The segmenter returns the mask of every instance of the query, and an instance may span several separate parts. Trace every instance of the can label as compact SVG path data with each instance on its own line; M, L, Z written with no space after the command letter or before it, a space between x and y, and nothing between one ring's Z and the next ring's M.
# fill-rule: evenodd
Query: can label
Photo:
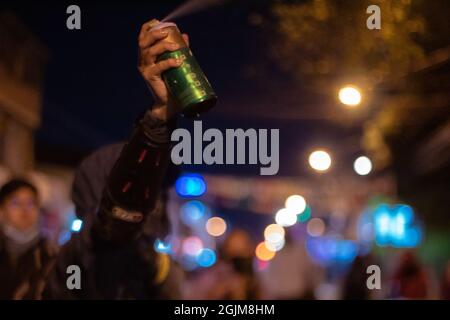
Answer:
M186 47L175 51L164 53L158 57L158 61L164 60L169 58L182 59L183 61L181 66L167 70L162 75L162 76L170 93L176 104L182 108L182 113L189 115L193 115L205 111L214 104L217 98L209 82L197 62L190 49ZM203 103L205 110L199 110L195 107Z

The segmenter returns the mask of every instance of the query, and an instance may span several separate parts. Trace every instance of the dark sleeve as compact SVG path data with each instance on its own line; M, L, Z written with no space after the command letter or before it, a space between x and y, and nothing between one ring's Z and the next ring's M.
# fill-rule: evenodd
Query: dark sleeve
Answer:
M100 208L93 227L95 234L105 240L110 240L116 242L128 241L138 236L146 219L155 208L162 189L162 184L168 167L170 152L170 134L175 126L174 121L166 122L151 117L150 113L147 113L134 130L129 141L124 147L108 178L107 184L103 192Z

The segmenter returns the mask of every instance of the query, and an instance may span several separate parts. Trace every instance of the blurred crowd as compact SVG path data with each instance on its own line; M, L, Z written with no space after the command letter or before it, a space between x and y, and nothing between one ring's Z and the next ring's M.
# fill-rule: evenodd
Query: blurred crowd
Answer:
M210 267L187 272L181 271L176 262L171 262L171 267L183 273L181 286L181 297L187 299L385 299L450 299L450 262L440 274L433 272L420 260L413 250L399 250L391 263L395 266L385 274L383 264L381 268L382 288L370 290L367 285L368 274L367 267L378 263L373 255L359 256L337 277L330 277L330 270L317 265L310 259L303 244L287 234L285 246L274 259L269 262L258 261L255 257L255 244L248 232L236 228L228 233L220 244L217 263ZM40 196L37 188L29 181L22 179L11 179L0 188L0 299L40 299L39 294L52 267L53 258L58 254L58 247L45 238L40 227Z
M366 271L368 267L376 263L371 255L363 256L357 256L351 265L337 279L330 276L330 271L312 262L304 247L301 243L295 243L289 236L284 248L269 262L261 268L254 262L252 268L254 245L245 231L239 230L230 233L223 244L220 262L211 268L193 273L188 276L185 286L186 290L185 297L193 299L259 299L306 300L331 299L354 300L381 299L450 299L449 293L450 277L450 262L440 277L424 265L413 251L408 250L399 252L394 263L395 267L388 274L380 273L382 285L380 289L368 289L367 280L371 274Z

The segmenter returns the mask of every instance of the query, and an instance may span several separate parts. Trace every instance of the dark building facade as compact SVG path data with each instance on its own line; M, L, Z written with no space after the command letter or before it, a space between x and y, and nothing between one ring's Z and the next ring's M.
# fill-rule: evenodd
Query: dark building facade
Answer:
M34 165L34 132L39 127L41 120L42 87L44 71L47 58L47 51L27 28L21 23L17 17L8 12L0 12L0 165L14 173L23 173L33 169Z

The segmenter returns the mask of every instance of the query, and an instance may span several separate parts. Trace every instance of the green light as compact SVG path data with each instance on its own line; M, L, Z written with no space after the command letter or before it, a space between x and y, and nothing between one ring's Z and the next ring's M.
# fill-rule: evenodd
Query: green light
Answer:
M297 215L297 218L298 222L305 222L309 220L311 216L311 210L310 206L307 205L305 209L301 214Z

